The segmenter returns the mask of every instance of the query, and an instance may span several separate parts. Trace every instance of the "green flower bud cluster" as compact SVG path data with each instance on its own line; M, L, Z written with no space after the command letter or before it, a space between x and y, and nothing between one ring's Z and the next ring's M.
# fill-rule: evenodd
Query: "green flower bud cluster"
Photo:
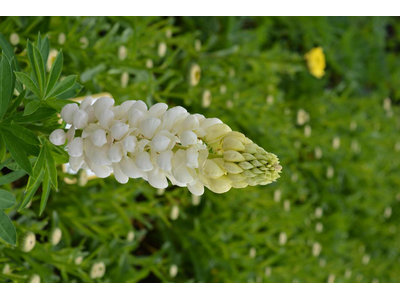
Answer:
M221 135L215 135L218 137L208 142L208 145L216 155L218 157L207 159L203 171L204 175L210 179L210 183L209 188L215 192L220 193L227 192L231 187L238 188L244 188L248 186L262 185L266 185L276 181L280 176L282 168L279 163L279 159L275 154L269 153L246 137L241 133L233 131L226 131Z

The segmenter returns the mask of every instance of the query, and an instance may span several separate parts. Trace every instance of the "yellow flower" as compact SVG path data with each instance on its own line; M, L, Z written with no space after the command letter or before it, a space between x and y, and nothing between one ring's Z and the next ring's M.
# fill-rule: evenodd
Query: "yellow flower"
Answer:
M305 58L307 61L307 65L311 74L315 77L320 79L324 76L325 72L326 65L325 56L322 47L315 47L305 54Z

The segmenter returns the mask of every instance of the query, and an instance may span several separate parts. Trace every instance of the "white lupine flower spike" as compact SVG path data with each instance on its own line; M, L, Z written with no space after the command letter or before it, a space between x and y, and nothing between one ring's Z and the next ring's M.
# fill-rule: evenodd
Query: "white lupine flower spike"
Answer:
M203 195L205 186L216 193L224 193L232 188L243 188L249 186L269 184L277 180L282 168L276 155L267 152L241 133L236 132L216 118L207 118L198 114L191 115L185 108L179 106L168 109L166 104L158 103L149 108L143 101L128 100L116 107L114 99L107 97L100 98L93 104L92 97L88 97L80 104L68 104L61 110L61 116L71 127L66 133L61 129L55 130L50 136L50 140L55 146L63 145L68 141L66 148L70 156L71 167L77 172L81 167L88 168L102 179L113 173L116 180L124 185L131 178L144 178L155 188L164 189L168 186L168 180L174 185L188 188L191 193L197 196Z

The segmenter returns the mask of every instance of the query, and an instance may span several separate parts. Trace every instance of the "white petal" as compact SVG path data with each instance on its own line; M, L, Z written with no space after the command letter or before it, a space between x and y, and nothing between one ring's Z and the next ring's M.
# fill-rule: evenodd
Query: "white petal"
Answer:
M75 103L72 103L65 105L62 109L60 114L62 119L68 124L72 124L73 122L73 116L74 112L78 110L79 108L77 104Z
M187 186L190 192L195 195L198 196L200 196L204 194L204 185L199 181L201 180L196 180L198 181L194 184L193 185L189 184Z
M186 166L192 168L198 168L199 165L198 160L199 156L199 152L196 146L190 146L186 151Z
M149 108L149 114L151 117L155 117L158 118L162 116L166 111L168 109L168 105L164 103L158 103Z
M180 115L188 112L187 111L184 107L178 106L170 109L166 112L164 114L162 118L164 127L164 129L169 130L171 130L175 123L176 118Z
M91 134L90 138L94 145L100 147L107 143L106 132L102 129L98 129Z
M139 152L143 152L145 147L150 143L150 141L146 139L144 139L140 140L137 144L137 145Z
M170 171L171 169L171 161L173 156L173 152L170 150L168 151L163 152L157 156L157 163L160 168L166 171Z
M85 138L89 136L93 133L98 129L101 128L96 124L90 124L87 127L86 126L82 132L81 138Z
M140 170L147 172L152 170L153 169L153 165L150 159L150 154L147 152L143 152L137 157L136 162L136 164Z
M185 131L186 130L190 130L197 129L199 126L199 122L196 116L192 115L188 115L190 116L187 116L182 125Z
M131 107L131 109L136 109L140 110L144 112L147 112L147 105L141 100L139 100L135 102Z
M103 110L105 111L102 111L98 118L100 126L105 129L110 129L108 128L112 125L114 118L114 114L112 111L108 110Z
M148 173L148 181L150 185L156 188L164 189L168 187L168 182L165 176L158 168L154 168L153 170Z
M79 108L82 110L86 110L85 111L92 105L93 99L91 96L89 96L85 98L81 103Z
M194 132L190 131L184 131L181 136L181 144L184 146L192 145L197 144L197 136Z
M181 165L180 167L172 169L172 174L179 183L186 184L192 182L194 179L189 172L186 166L185 165Z
M55 129L50 135L49 139L51 143L57 146L62 145L65 143L66 139L66 135L63 129Z
M122 172L127 176L128 176L131 178L140 178L142 177L142 173L138 168L133 160L129 157L123 157L120 163L119 164L120 167Z
M92 152L90 158L91 156L92 161L99 166L110 165L112 164L111 160L108 158L107 153L103 149L96 147L95 147Z
M168 147L171 141L169 138L163 135L156 135L152 140L151 145L154 150L158 152L162 152L166 150Z
M81 156L83 152L83 142L82 138L78 137L77 137L70 142L68 146L68 152L70 156L77 157Z
M76 111L75 111L73 115L73 124L77 129L81 129L87 126L88 121L89 117L86 111L80 109Z
M129 177L122 172L119 165L115 163L113 165L115 179L120 183L122 184L126 184L128 182L129 178Z
M179 149L174 155L171 162L172 166L172 168L179 168L180 166L185 164L186 156L185 158L186 154L185 150Z
M223 122L217 118L209 118L204 120L203 120L200 125L202 129L203 128L205 130L211 126L216 124L220 124Z
M111 145L110 149L108 150L107 155L111 162L115 163L120 162L122 158L124 155L124 153L122 145L119 143L117 144L115 144Z
M90 157L95 147L93 143L90 138L87 138L83 139L83 146L86 156Z
M114 99L107 97L102 97L98 99L97 99L95 103L93 104L94 112L95 115L98 120L102 112L109 109L113 106L115 102Z
M79 170L83 163L84 162L83 155L82 156L76 157L74 157L70 156L69 161L70 166L72 170L72 171L77 172Z
M73 126L67 131L66 136L67 139L69 143L70 142L74 139L75 133L75 128Z
M140 133L146 137L150 139L153 137L156 130L161 123L161 121L160 119L151 117L141 122L140 127Z
M125 150L125 151L129 152L133 152L135 149L137 142L137 138L134 136L128 136L124 138L122 144L123 142L123 146Z
M129 115L129 124L131 128L138 128L140 123L146 118L146 116L145 112L142 111L135 108L134 108L130 110Z
M120 119L127 118L129 114L129 111L134 103L137 101L133 100L126 100L128 101L124 101L120 106L114 108L113 110L116 119Z
M128 132L129 128L129 126L125 123L121 122L117 122L113 124L110 129L112 137L117 140L119 140Z
M112 172L113 170L111 167L107 166L100 166L94 163L90 163L92 164L88 167L90 167L91 171L93 171L97 177L101 178L105 178L109 176Z

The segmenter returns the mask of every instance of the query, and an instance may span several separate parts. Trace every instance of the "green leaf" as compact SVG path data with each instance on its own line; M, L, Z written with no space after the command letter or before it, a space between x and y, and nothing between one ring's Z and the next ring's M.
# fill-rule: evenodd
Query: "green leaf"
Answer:
M27 116L23 116L23 112L15 114L7 119L7 121L13 121L16 123L33 123L42 121L53 115L57 112L56 110L48 107L39 107L35 113Z
M15 171L22 170L18 165L18 164L15 163L11 157L9 158L9 162L5 164L8 169ZM37 157L30 157L29 160L31 164L31 165L35 164L35 163L37 159Z
M42 181L44 176L44 169L41 169L41 171L34 181L31 189L25 192L23 201L19 210L21 210L27 206L32 198L36 192Z
M11 106L8 108L7 112L8 114L12 114L18 107L22 102L25 97L26 91L27 90L23 90L19 95L13 102Z
M0 120L2 119L7 110L12 94L12 76L11 67L9 62L7 58L4 54L4 51L3 53L0 64Z
M47 167L51 183L56 190L58 190L57 171L54 159L49 146L47 142L44 143L45 152Z
M41 98L39 89L35 82L27 75L25 73L19 72L15 72L16 78L17 76L18 81L25 85L26 88L34 93L39 99Z
M40 205L39 216L42 214L46 206L50 191L50 177L49 172L45 172L43 182L42 189L42 193Z
M72 75L65 78L65 79L58 83L56 85L52 91L51 91L47 97L47 98L51 97L55 97L67 91L74 86L74 85L76 81L77 77L76 75Z
M78 95L81 90L83 87L82 85L77 82L73 85L74 86L67 91L57 96L58 101L64 99L68 99L73 98L77 95Z
M38 47L40 51L43 58L44 66L44 68L46 68L46 64L49 56L50 49L50 45L49 40L47 35L42 41L41 47Z
M23 116L29 115L33 113L40 107L40 103L42 103L38 100L34 100L30 102L26 105Z
M25 151L20 145L17 138L11 133L8 131L2 131L1 133L5 142L7 148L13 158L18 165L25 171L30 175L34 174L33 173L31 165L29 160Z
M20 138L21 139L26 143L34 145L38 145L41 143L40 142L36 135L31 131L19 125L13 123L5 125L1 124L0 123L0 127L2 130L6 130L10 132L16 137Z
M4 211L0 210L0 238L1 238L6 242L10 244L15 246L16 242L16 230L12 222L8 216L6 215Z
M42 96L44 92L46 83L46 71L45 73L44 63L42 55L37 47L33 45L33 53L34 59L35 69L37 73L36 76L39 86L40 91Z
M0 190L0 209L5 209L10 208L15 205L16 201L15 196L14 198L13 194L8 191L4 190Z
M0 162L2 162L4 158L6 153L6 148L2 137L0 134ZM4 165L2 164L1 164L2 166ZM0 169L1 171L1 167Z
M45 94L47 99L47 96L52 90L56 84L61 74L63 63L63 55L62 50L60 50L53 63L51 68Z
M0 186L13 182L23 177L26 173L25 171L21 170L19 170L0 177Z
M14 53L13 48L6 38L0 33L0 45L2 48L2 49L7 56L7 57L11 57L10 58L14 56Z
M29 178L26 188L26 191L29 191L34 186L35 180L39 175L41 171L45 169L44 167L45 157L45 149L43 146L40 151L39 155L35 163L33 170L33 176Z

